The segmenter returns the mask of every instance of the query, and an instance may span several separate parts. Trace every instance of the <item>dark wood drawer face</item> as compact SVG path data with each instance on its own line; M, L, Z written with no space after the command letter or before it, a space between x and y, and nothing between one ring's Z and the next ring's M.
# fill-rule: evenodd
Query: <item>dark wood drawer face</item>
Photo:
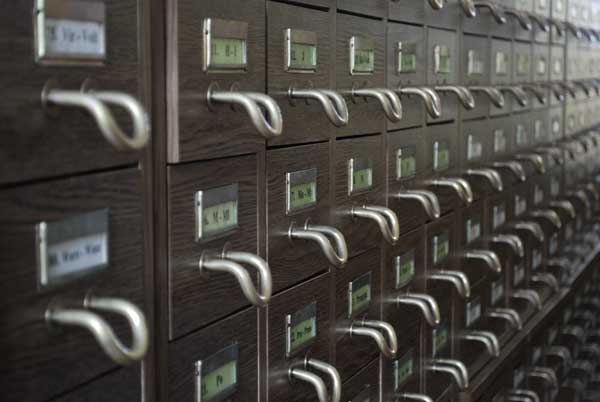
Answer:
M393 21L397 21L421 24L425 21L425 8L429 6L424 1L418 0L389 0L389 19Z
M349 122L347 126L337 129L336 136L346 136L375 133L381 132L384 128L385 116L379 102L373 98L357 97L351 95L353 89L381 88L385 87L385 27L379 20L369 19L351 15L338 13L336 17L336 87L338 91L346 93L349 115ZM371 72L369 67L351 70L351 44L353 37L357 47L360 42L365 42L362 51L373 52L374 61Z
M240 157L168 167L169 199L169 253L170 339L177 338L181 336L249 305L234 275L203 268L201 273L198 263L202 260L208 262L212 259L219 259L223 250L258 254L258 212L256 207L258 196L258 155ZM255 279L255 270L249 266L251 276Z
M564 80L565 68L565 49L561 46L550 46L550 80L554 81Z
M461 223L460 232L460 239L462 244L466 247L475 247L474 243L480 243L486 232L484 200L479 200L474 202L468 207L461 209L458 214Z
M288 232L292 223L294 227L303 228L308 218L313 225L328 225L330 212L329 201L329 148L327 143L322 143L267 151L267 190L268 222L267 245L268 260L273 276L273 290L276 292L291 286L319 272L328 270L329 266L328 261L321 249L316 243L305 240L295 239L290 242ZM287 192L286 177L296 172L310 171L316 168L316 203L312 206L300 207L287 213ZM290 181L290 190L297 192L294 187ZM315 178L307 181L307 183L314 183ZM304 188L299 184L298 189Z
M528 83L532 81L533 75L532 68L533 70L533 61L532 46L530 43L518 42L513 42L512 67L512 83ZM533 97L528 92L528 103L526 106L522 106L517 102L512 102L513 112L519 112L529 110L535 103Z
M320 7L328 8L332 8L336 6L336 0L291 0L288 2L293 3L299 3L304 5ZM267 4L268 8L271 4L271 1L268 1Z
M0 183L10 183L101 169L135 163L139 155L135 152L125 152L117 150L105 138L92 117L78 107L65 107L45 109L40 101L45 84L50 80L56 80L55 89L79 92L86 79L94 80L93 88L97 90L122 92L133 96L143 103L147 102L147 80L150 74L142 38L142 14L146 3L134 0L108 0L100 2L105 14L104 60L92 59L76 61L74 55L46 58L36 62L34 57L37 51L33 13L33 2L16 2L11 5L11 10L0 17L6 52L11 56L3 59L0 86L3 90L3 101L0 110L0 118L3 122L0 145L0 158L3 162ZM93 24L86 18L79 20L74 5L45 1L49 19L68 18L76 24ZM116 108L115 119L127 133L131 131L130 117ZM65 46L65 42L58 39L49 46ZM50 17L50 8L64 16ZM102 55L102 51L96 47L90 54ZM52 49L46 49L46 54L52 55ZM73 46L87 46L79 42Z
M442 321L440 325L434 329L426 328L426 337L423 338L425 354L426 358L452 358L453 341L452 343L453 334L449 316L442 316ZM425 389L425 394L437 401L444 401L448 400L447 394L455 387L451 376L441 373L424 370ZM453 299L448 299L450 308L452 308Z
M546 45L533 44L533 53L532 76L532 80L535 82L546 82L550 80L551 75L553 71L553 67L551 63L550 54L550 47Z
M268 2L267 6L268 18L267 40L268 52L267 70L268 80L267 85L269 95L278 101L284 122L282 135L269 140L269 145L293 144L328 139L335 129L329 121L320 103L314 100L298 99L289 99L289 89L305 90L310 89L331 89L333 78L330 54L333 50L333 39L330 33L330 22L332 18L329 13L282 3ZM292 48L296 36L303 39L302 35L309 36L316 36L316 66L314 70L309 66L299 69L288 65L286 57L288 46Z
M425 10L425 19L427 25L432 26L449 29L457 29L460 23L462 13L462 9L460 5L460 0L443 0L443 8L440 10L434 10L426 3Z
M140 369L136 367L132 368L123 368L106 375L99 379L84 385L75 391L51 400L53 402L128 402L142 400L142 383Z
M365 205L386 206L384 191L384 152L382 136L378 135L358 139L337 140L335 146L335 199L334 226L341 230L346 240L349 255L353 256L371 248L379 246L384 240L381 231L376 223L368 218L352 217L352 208L359 208ZM352 180L353 186L354 190L349 186Z
M422 140L424 133L424 129L414 129L388 133L388 205L398 216L401 233L405 233L422 225L429 219L420 203L414 199L399 198L400 194L405 191L423 189L422 181L425 170L425 145Z
M426 237L427 241L426 248L426 266L428 270L441 269L447 268L451 261L451 256L456 252L458 245L458 240L456 230L456 214L450 213L435 221L427 225Z
M466 86L489 86L490 78L490 39L486 37L482 37L471 35L464 35L462 38L461 55L461 83ZM462 116L463 120L483 117L488 115L490 107L495 107L489 102L489 97L480 91L471 91L475 101L475 108L471 110L462 109ZM470 19L465 17L462 21L482 21L483 13L480 13L477 18Z
M342 384L342 401L359 402L367 400L374 402L383 402L380 398L380 378L379 361L375 360L354 376Z
M341 272L336 273L336 344L336 360L335 365L338 370L343 381L351 377L380 355L379 349L372 339L365 336L351 335L347 331L353 324L358 326L363 319L374 320L379 320L381 316L381 304L383 299L381 292L381 249L374 249L351 259Z
M428 28L427 33L428 39L427 55L428 65L427 81L430 86L454 85L458 83L459 79L459 67L460 55L458 51L457 37L455 31L448 31L440 29ZM459 103L455 94L444 91L439 93L442 104L442 116L438 119L433 119L428 116L428 123L445 121L446 120L453 120L457 118Z
M426 270L425 261L425 254L426 250L424 229L420 228L401 237L396 246L385 248L384 260L382 271L383 282L382 299L385 301L382 308L382 314L383 320L394 325L399 335L405 327L414 326L423 321L423 314L418 308L404 304L398 304L394 301L397 297L410 293L425 293L425 284L424 278Z
M414 325L410 327L403 325L397 330L398 334L399 349L396 360L383 360L382 365L381 377L383 401L393 401L394 394L406 392L419 393L420 387L421 372L420 339L420 325Z
M241 92L265 92L265 68L266 30L264 1L256 0L243 1L237 0L227 0L216 2L199 2L192 0L173 2L168 12L168 23L172 28L167 38L167 100L168 162L175 163L252 152L264 145L264 139L253 126L247 113L241 108L233 108L227 104L216 104L210 107L206 100L209 87L216 84L221 91L229 91L232 87ZM245 70L228 69L226 73L205 69L204 48L206 41L202 27L208 18L215 22L217 31L236 21L236 29L243 31L243 24L247 24L246 54L247 60Z
M0 236L1 264L12 269L2 271L2 288L0 304L4 318L2 328L2 345L13 352L6 355L4 362L10 369L3 393L11 401L42 401L64 393L118 366L100 348L91 333L58 325L52 331L43 317L50 304L76 308L81 306L86 295L92 290L94 296L119 298L141 305L143 288L143 231L140 173L136 168L121 171L52 181L4 190L0 196L1 214ZM38 233L46 233L47 257L46 281L38 268ZM101 314L114 329L118 337L129 336L129 329L125 322L110 315ZM64 257L68 253L69 259L59 259L59 253ZM45 223L48 230L44 231L40 223ZM91 220L90 214L97 216Z
M205 386L206 394L218 396L228 394L227 400L232 402L245 401L258 401L258 367L257 312L254 308L245 310L206 328L184 337L169 345L168 350L168 400L172 402L196 400L198 382ZM219 385L210 384L216 379L211 377L220 373L231 386L219 390ZM236 372L236 378L227 380L225 374L233 368Z
M513 153L512 142L512 117L496 117L489 120L488 126L492 129L491 160L499 160L508 157ZM512 180L517 180L513 176Z
M490 83L493 85L509 85L512 81L512 72L513 58L511 46L511 42L509 41L497 39L492 39L491 42ZM509 113L512 109L513 98L510 94L504 93L504 98L505 102L503 108L491 107L490 114L494 116L501 115Z
M329 274L324 274L275 296L271 301L268 314L269 325L268 380L268 387L269 401L274 402L292 401L297 402L309 400L316 397L314 388L307 383L297 380L290 382L288 372L291 367L299 367L307 356L330 364L329 340L330 330L329 326L331 317L329 296L331 280ZM287 318L289 314L293 323L295 314L300 314L312 308L316 310L316 315L308 315L306 320L313 319L311 325L316 327L316 336L300 343L300 339L296 340L297 345L289 354L287 345ZM323 375L323 380L328 384L330 380ZM295 328L292 324L291 332Z
M461 170L482 165L489 161L493 143L493 131L489 120L479 120L475 121L464 122L461 126L462 135L459 136L460 146L460 156L459 167Z
M397 23L389 22L387 28L387 87L394 90L400 87L422 86L426 84L426 54L425 31L423 27ZM388 122L388 130L419 126L423 125L425 112L422 99L414 94L407 95L403 94L401 98L403 110L403 119L397 123Z
M498 25L495 20L490 11L486 8L479 8L477 11L477 15L475 18L471 18L467 17L463 12L461 15L461 20L463 28L463 32L466 34L475 34L487 36L490 32L494 32Z
M382 18L387 16L388 2L391 0L370 0L366 1L360 0L337 0L337 9L363 15L378 17Z

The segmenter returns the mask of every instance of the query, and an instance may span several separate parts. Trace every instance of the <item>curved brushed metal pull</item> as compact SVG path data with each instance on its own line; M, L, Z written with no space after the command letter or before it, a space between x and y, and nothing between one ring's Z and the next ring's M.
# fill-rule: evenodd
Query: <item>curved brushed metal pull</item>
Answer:
M534 153L521 153L516 155L515 153L514 158L519 161L525 161L533 164L537 171L542 174L546 172L545 162L542 156L538 154Z
M561 22L557 20L552 18L548 18L547 21L549 25L550 26L554 26L556 30L557 35L561 38L564 34L565 27L564 26Z
M485 8L489 10L495 21L499 24L504 24L508 21L498 6L490 1L485 1L461 0L461 4L463 11L468 18L475 18L477 15L477 8Z
M548 203L548 207L551 208L560 210L567 213L572 220L576 217L576 211L574 205L568 200L555 200Z
M46 311L45 316L46 321L52 324L72 326L83 328L91 332L105 353L116 363L122 365L128 365L141 360L145 357L149 344L149 333L144 313L134 304L125 300L114 298L105 298L88 295L84 300L82 308L67 308L50 306ZM126 347L121 341L107 322L97 314L88 310L99 310L119 315L125 318L131 330L131 347Z
M496 234L484 239L493 244L500 244L507 245L511 249L514 254L520 258L524 258L524 246L521 238L515 235L509 234Z
M541 400L537 394L533 391L520 389L514 389L508 392L509 401L522 402L541 402Z
M461 297L463 299L469 299L471 292L470 283L467 276L463 272L459 271L441 270L434 270L426 276L426 280L448 282L453 285L457 292Z
M511 298L520 300L524 300L533 305L540 312L543 308L543 304L541 299L538 293L531 289L519 289L512 292Z
M487 250L465 250L459 255L465 259L471 259L483 261L488 267L492 273L498 274L502 272L502 265L498 256L494 252Z
M47 84L42 93L42 104L47 105L53 105L82 108L92 116L105 139L117 150L139 150L146 146L150 137L150 120L144 108L138 100L130 95L114 91L105 91L87 90L84 85L81 91L65 90L54 88L55 84L52 82ZM133 131L130 135L125 133L106 104L110 104L125 109L132 119Z
M585 82L581 81L571 81L572 85L580 88L583 89L584 93L585 93L586 97L590 98L592 96L591 89Z
M473 200L473 196L472 191L470 185L465 186L463 182L462 184L457 178L438 178L424 181L425 185L433 187L448 187L454 190L463 203L467 205L471 204Z
M563 21L562 24L563 22L564 29L571 33L574 36L578 39L582 39L582 33L580 29L572 23L567 21Z
M535 283L540 283L547 286L552 289L553 292L557 292L560 290L560 286L555 276L550 273L538 273L531 276L530 282Z
M463 106L466 110L471 110L475 108L475 101L470 91L465 87L453 85L444 85L442 86L438 86L434 87L434 90L440 92L450 92L456 95Z
M500 346L499 342L497 338L493 333L486 331L462 331L458 336L458 338L463 340L472 341L483 343L487 350L490 355L494 357L500 357Z
M532 235L538 242L543 243L545 239L545 235L542 228L538 223L530 221L520 221L516 222L507 223L506 228L518 231L525 231Z
M527 15L532 22L536 24L541 31L546 33L549 32L550 28L549 24L548 24L546 19L539 16L533 13L527 13Z
M522 87L524 91L532 93L540 104L545 105L547 102L545 93L536 86L534 85L525 84L525 85L520 86Z
M439 118L441 116L442 112L441 100L437 94L432 91L430 92L418 87L401 87L396 90L396 92L401 95L416 95L420 97L423 101L425 105L427 111L430 116L435 119ZM431 92L435 93L435 97L431 95Z
M317 394L317 398L319 402L329 402L329 397L328 393L327 388L323 380L318 376L306 370L298 368L292 368L289 372L290 379L296 379L301 381L306 382L313 386Z
M349 330L350 335L365 336L372 338L376 343L381 353L389 359L394 359L398 351L398 345L397 336L393 326L386 322L375 320L362 320L362 321L353 322Z
M562 92L562 87L559 85L555 83L549 82L537 82L536 85L542 87L549 88L554 96L556 100L562 103L564 100L564 95Z
M272 281L271 272L267 262L260 257L254 254L242 252L224 250L222 254L217 258L210 257L208 254L203 254L198 263L200 271L206 270L218 272L222 272L233 275L236 279L244 295L249 302L256 306L264 306L268 304L270 300L272 292ZM260 291L257 290L248 271L241 265L241 263L250 265L257 270L260 280Z
M573 198L580 201L583 204L587 211L591 211L591 205L590 201L587 196L583 190L578 190L574 191L570 191L565 194L569 198Z
M399 222L396 214L390 209L386 207L370 205L365 205L361 207L352 207L351 213L353 217L357 217L369 219L376 222L381 232L383 237L388 243L393 245L398 241L400 234Z
M487 180L489 184L495 191L499 192L503 192L503 184L501 176L495 170L487 168L480 168L476 169L467 169L464 173L464 175L469 176L474 176L481 177Z
M395 397L399 399L396 400L410 400L420 402L434 402L434 400L428 396L420 394L412 393L397 393L399 394L394 394Z
M297 89L291 88L289 91L289 97L292 99L313 99L318 101L321 105L330 122L337 127L342 127L347 125L349 120L349 114L346 102L340 94L334 91L325 89Z
M525 170L522 165L522 164L516 161L496 161L491 164L492 167L496 169L506 169L508 170L522 182L525 182L527 178L526 175Z
M497 87L500 91L508 93L513 96L518 103L522 107L526 107L528 104L528 98L526 93L522 87L516 86L507 85L505 86L501 86Z
M400 99L394 91L386 88L364 88L360 89L352 89L352 95L356 97L371 97L378 100L388 120L392 122L399 122L402 118L402 105Z
M433 192L425 190L402 190L392 196L399 199L410 200L414 200L420 203L430 220L438 219L441 215L441 209L438 198Z
M439 10L443 9L444 4L443 0L428 0L428 2L430 6L433 10Z
M393 300L398 305L402 304L406 305L415 306L420 309L429 325L433 327L439 325L441 319L440 316L439 308L436 301L431 296L420 294L408 293L397 297Z
M220 90L217 86L213 85L207 90L207 102L210 106L216 103L221 103L233 105L238 105L244 108L255 128L264 138L272 138L281 135L283 128L283 121L281 111L278 105L273 98L263 93L251 92L228 91ZM266 115L263 112L262 108L264 108Z
M566 92L574 99L577 99L577 95L575 87L569 83L568 82L558 81L554 83L567 91Z
M311 358L307 358L305 361L305 368L310 368L314 370L319 371L329 376L332 383L331 402L340 402L341 396L341 387L342 389L341 379L338 372L335 367L329 364L319 360Z
M528 31L532 31L532 26L531 22L529 22L525 14L519 11L512 9L504 9L504 14L515 18L518 22L520 26L524 29Z
M544 355L547 357L556 357L562 360L562 365L566 367L570 367L572 362L572 357L570 351L567 347L563 346L550 346L545 350Z
M564 164L563 151L560 149L556 147L549 147L546 146L542 147L536 148L536 153L540 153L548 155L553 159L556 164L560 166Z
M586 334L584 329L582 327L574 325L570 325L565 327L561 330L561 335L564 335L571 336L575 337L580 344L586 343L585 342Z
M582 37L584 37L590 42L594 40L594 36L592 32L589 30L585 28L581 28L581 27L577 29L579 29L582 35Z
M492 308L488 309L485 315L486 317L491 318L502 319L506 321L515 329L519 331L523 329L523 324L520 316L516 310L508 308Z
M559 382L557 376L555 372L552 368L546 367L535 366L530 369L528 374L533 377L540 378L549 383L552 388L558 388Z
M466 366L460 361L452 359L432 359L426 363L425 370L429 371L446 373L451 375L455 381L460 390L465 391L469 386L469 375Z
M530 218L535 219L542 219L548 222L557 230L558 230L562 227L562 223L560 217L554 210L550 209L542 209L540 210L535 210L531 211L527 214Z
M503 108L505 104L505 99L501 92L497 89L493 87L487 86L471 86L467 89L472 92L483 92L489 99L495 107L499 108Z
M318 243L329 262L336 267L343 267L346 263L348 259L348 253L346 241L342 233L335 228L329 226L319 225L313 225L307 220L303 229L296 228L293 224L289 227L288 236L291 240L296 239L301 239L314 241ZM331 242L330 237L334 240L337 251L334 248Z

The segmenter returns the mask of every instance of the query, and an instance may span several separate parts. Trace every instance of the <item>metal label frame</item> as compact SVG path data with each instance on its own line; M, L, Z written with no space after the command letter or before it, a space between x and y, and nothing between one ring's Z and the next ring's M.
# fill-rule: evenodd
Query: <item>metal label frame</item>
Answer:
M415 373L414 360L414 352L412 348L401 357L393 362L393 371L394 390L395 392L399 390L401 386L405 384ZM410 372L404 378L400 380L398 376L400 370L407 362L410 362Z
M432 329L432 336L431 340L432 344L432 357L437 357L439 353L443 351L449 347L450 334L450 330L447 323L444 322L439 324L436 328ZM444 342L442 345L438 345L438 334L444 334Z
M366 192L370 191L373 187L373 162L371 158L350 158L347 163L348 167L348 196L352 195ZM368 170L370 174L369 180L370 182L368 186L362 189L354 189L354 173L362 170Z
M446 45L436 44L438 45L434 45L433 50L434 70L434 74L448 75L452 73L452 53L450 47ZM448 70L442 69L441 61L443 56L447 56L449 60ZM442 54L443 51L447 51L447 55Z
M199 360L195 362L195 402L221 402L225 400L235 393L237 389L238 378L240 365L239 364L239 344L236 342L203 360ZM204 373L210 373L220 368L231 361L235 361L236 373L236 381L235 385L229 387L211 399L202 400L201 392L202 384L202 378Z
M312 208L316 206L318 202L318 174L317 168L311 168L309 169L286 173L286 198L285 196L286 204L286 215L292 215ZM293 208L291 204L291 190L293 186L303 184L314 183L315 187L315 200L301 207Z
M286 346L286 357L291 357L301 351L304 350L315 342L318 336L318 331L317 302L314 301L294 313L286 315L285 320ZM302 322L314 318L315 325L315 336L311 339L302 343L300 347L292 350L291 339L291 329L295 326Z
M407 251L400 255L394 257L394 266L395 284L394 282L395 289L401 289L408 285L411 282L415 275L416 265L415 251L416 250L412 249ZM404 265L403 261L409 257L409 262L411 266L412 271L409 279L403 282L400 282L399 274L400 268Z
M417 155L416 146L405 146L397 149L396 152L396 180L402 180L416 177L417 171ZM409 175L404 175L403 171L402 162L409 158L414 158L414 172Z
M359 314L364 312L369 309L372 301L372 275L371 271L370 271L363 274L348 284L348 318L352 318ZM366 286L370 287L369 288L369 299L367 303L366 303L357 310L353 311L354 306L353 301L354 292Z
M396 74L412 74L417 73L418 69L418 54L417 50L418 48L418 44L414 42L408 43L404 43L401 41L396 42L396 50L397 54L396 61L397 64L396 69ZM407 55L415 58L415 66L414 70L408 71L403 71L402 64L403 58ZM406 52L408 51L413 51L410 53Z
M433 253L432 257L434 265L442 261L449 256L451 247L450 242L450 234L448 230L445 230L433 236L432 240L433 246ZM438 254L438 247L440 244L440 240L447 244L448 249L446 254L440 258Z
M318 60L318 37L316 32L288 28L284 30L284 71L291 73L300 73L311 74L317 72ZM311 46L314 46L315 50L315 65L306 65L292 66L291 58L292 50L292 44L295 43Z
M243 21L228 20L216 18L205 18L203 22L203 71L209 73L243 73L247 72L248 33L248 23ZM243 40L243 62L239 64L221 65L212 63L212 57L211 50L213 38L232 39L236 39Z
M194 198L195 228L195 241L206 241L221 237L239 228L239 186L237 182L232 184L213 188L206 190L200 190L196 192ZM204 209L225 203L226 202L237 201L237 215L236 224L228 227L211 232L205 234L203 226L203 213Z
M351 75L370 75L374 74L375 70L375 43L373 39L364 37L356 36L351 36L349 43L349 66ZM368 71L356 71L355 59L356 51L361 50L368 51L373 53L373 66L372 70Z
M475 297L466 303L465 308L465 326L468 328L474 324L481 318L482 308L480 297Z

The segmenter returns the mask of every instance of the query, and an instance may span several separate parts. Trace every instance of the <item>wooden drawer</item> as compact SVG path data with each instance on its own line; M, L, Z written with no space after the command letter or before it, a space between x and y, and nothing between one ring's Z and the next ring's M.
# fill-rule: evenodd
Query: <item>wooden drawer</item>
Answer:
M265 2L260 0L229 0L214 2L186 0L171 3L167 13L167 24L170 28L167 37L167 120L168 142L167 158L169 163L176 163L253 152L264 146L265 138L258 133L244 110L226 103L209 105L207 95L210 88L224 91L235 90L241 92L264 92L266 85L265 57L266 41ZM218 38L219 31L225 31L222 35L233 35L225 30L234 31L238 41L243 41L244 30L246 34L246 68L234 68L232 63L223 68L219 67L209 68L203 54L207 41L203 27L208 18L214 26L215 37Z
M287 2L294 3L298 3L303 5L319 7L332 8L336 6L336 0L295 0L291 1L285 1Z
M258 345L257 310L253 309L247 309L202 330L195 332L180 339L168 346L168 395L167 400L171 402L197 400L196 396L199 392L198 383L203 387L202 398L219 398L224 397L231 402L244 401L258 401ZM225 378L221 386L215 379L219 375ZM227 378L227 372L231 376L231 369L235 370L234 378Z
M393 21L409 22L410 23L423 24L425 17L425 10L428 5L426 2L419 0L391 0L389 3L389 19Z
M461 83L467 87L490 86L490 38L464 34L462 38L461 47ZM471 91L475 101L475 108L471 110L462 110L462 116L463 120L478 118L483 117L488 115L490 107L495 107L490 102L489 97L481 91ZM468 21L484 21L483 14L484 10L483 8L477 18L471 19L464 18L465 23Z
M79 92L86 80L91 79L95 90L124 92L147 104L149 95L147 86L149 77L148 56L142 38L145 3L134 0L108 0L100 2L71 2L46 0L41 3L47 14L34 13L41 20L42 14L55 21L69 19L78 24L94 24L88 20L102 21L101 14L105 15L104 28L104 42L104 60L90 55L101 56L100 44L78 43L74 46L89 46L90 58L80 57L73 53L54 57L51 49L45 49L46 56L36 61L34 56L38 50L34 23L32 2L11 3L11 10L0 17L4 51L12 56L3 59L0 83L4 93L0 116L3 122L0 145L0 158L3 162L0 183L13 183L133 164L140 156L135 152L118 150L104 137L93 118L78 107L50 107L45 109L41 101L42 91L48 80L56 80L55 89ZM116 108L115 119L126 132L132 131L129 116ZM80 16L82 7L89 11L87 17ZM57 39L51 46L66 46Z
M484 236L485 234L485 215L484 200L478 200L471 205L460 210L457 214L461 223L460 230L459 229L461 242L466 247L475 247L474 244L479 244Z
M330 33L330 23L333 17L327 12L276 2L267 2L268 19L267 40L268 44L267 77L268 92L280 105L284 124L283 129L284 134L269 140L269 145L295 144L329 139L335 126L331 124L322 106L318 101L305 98L290 99L289 90L331 89L333 80L333 67L329 56L333 49L333 39ZM312 36L316 36L316 65L299 68L289 65L286 56L291 49L294 40L307 40L302 36Z
M392 361L387 360L383 362L382 366L381 377L383 400L387 401L394 400L393 396L403 392L419 393L422 368L420 352L420 325L408 327L402 324L402 331L398 331L399 350L398 354L398 358Z
M124 402L141 401L143 384L141 377L141 370L138 368L124 368L115 371L96 380L86 384L74 391L51 400L53 402Z
M0 304L4 320L0 330L1 342L9 351L3 364L8 374L3 392L7 401L40 401L55 397L110 371L118 366L101 349L91 333L79 329L58 324L49 327L45 319L46 310L51 306L82 309L83 300L89 292L98 297L114 297L141 305L144 286L142 201L139 195L140 173L136 168L119 171L52 181L4 190L0 196L1 214L0 236L1 264L12 269L2 271L2 288ZM114 319L113 315L100 314L115 331L119 339L128 338L130 331L124 320Z
M426 336L423 341L425 344L425 354L426 358L451 358L453 346L453 334L450 319L447 315L438 327L431 329L427 329ZM425 394L437 401L448 401L447 396L455 387L452 377L449 375L425 370L424 374L425 388Z
M382 18L387 16L388 2L390 0L370 0L366 1L360 0L337 0L337 9L357 14Z
M512 68L513 62L511 46L511 42L509 41L497 39L492 39L491 44L491 60L490 83L493 85L510 85L512 82ZM495 116L509 113L512 109L513 96L504 92L505 103L503 108L498 108L492 107L490 113Z
M430 86L435 86L454 85L459 83L459 69L460 55L458 51L457 35L455 31L448 31L440 29L427 28L427 60L428 66L427 81ZM427 122L438 122L446 120L453 120L457 118L459 102L455 94L444 91L445 92L439 92L442 104L442 115L439 119L433 120L429 117ZM445 62L443 58L444 54L448 55L449 60ZM435 55L439 53L439 57Z
M426 2L425 13L425 20L427 25L432 26L449 29L458 29L460 22L460 17L463 12L460 4L460 0L443 0L443 8L440 10L435 10L428 6Z
M359 402L366 400L374 402L381 402L380 393L380 378L379 361L375 360L354 376L342 384L342 401Z
M254 255L258 254L258 228L259 212L256 208L259 190L258 180L259 158L256 154L239 157L168 167L169 201L169 264L170 338L174 339L226 316L250 304L244 295L234 274L214 271L204 267L199 271L200 261L208 263L212 260L227 259L222 257L223 251L244 252ZM256 278L256 270L249 265L250 276Z
M533 62L532 45L527 42L514 42L513 43L512 68L512 83L531 83L533 76ZM522 106L517 102L512 102L513 112L527 111L533 106L534 100L530 93L527 93L528 97L528 103L526 106Z

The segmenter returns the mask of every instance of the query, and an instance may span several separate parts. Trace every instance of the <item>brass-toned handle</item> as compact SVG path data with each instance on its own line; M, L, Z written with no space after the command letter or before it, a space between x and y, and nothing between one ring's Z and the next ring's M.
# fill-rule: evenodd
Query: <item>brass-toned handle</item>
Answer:
M505 104L505 99L501 92L497 89L493 87L487 86L471 86L467 88L472 92L483 92L489 99L495 107L499 108L503 108Z
M89 295L84 299L83 308L67 308L52 306L46 310L45 318L49 323L83 328L91 332L105 353L115 362L121 365L128 365L141 360L145 357L149 346L149 332L144 313L134 304L125 300L114 298L103 298ZM97 314L89 310L99 310L119 315L125 318L131 330L131 347L124 346L109 324Z
M375 320L366 320L353 322L348 331L350 335L365 336L372 338L376 343L381 353L389 359L394 359L398 351L398 345L397 336L393 326L386 322Z
M499 274L502 272L502 265L498 256L493 252L489 250L476 250L466 250L461 253L460 256L465 259L471 259L483 261L487 266L492 273Z
M353 89L351 93L356 97L371 97L378 100L388 120L392 122L399 122L402 118L402 104L397 94L392 90L385 88L364 88L360 89Z
M448 282L453 285L459 295L464 299L469 299L471 292L470 283L467 276L463 272L459 271L441 270L435 270L428 274L426 278L427 280L436 281Z
M413 293L407 293L407 294L396 297L394 301L399 305L403 304L406 305L414 306L420 309L429 325L433 327L438 326L441 320L439 308L436 301L431 296Z
M150 120L144 108L138 100L130 95L114 91L88 91L84 89L80 91L65 90L54 88L55 83L48 83L42 94L42 102L46 105L54 105L80 108L85 110L92 116L105 139L116 149L122 151L129 151L140 150L146 146L150 137ZM106 104L116 105L126 110L132 119L133 131L129 136L116 121L114 115Z
M524 258L524 246L521 238L515 235L509 234L497 234L486 238L485 240L493 244L500 244L507 245L511 249L514 254L520 258Z
M504 14L515 18L518 22L520 26L524 29L528 31L532 31L532 25L525 14L519 11L512 9L509 8L504 10Z
M347 125L349 120L349 114L346 102L342 95L334 91L326 89L296 89L292 88L289 92L289 97L292 99L313 99L318 101L321 105L330 122L337 127L342 127Z
M348 259L348 253L346 241L342 233L335 228L322 225L313 225L308 220L303 228L298 228L293 225L289 227L288 236L290 240L299 239L314 241L318 243L329 262L336 267L343 267L346 263ZM333 239L336 249L334 249L330 239Z
M497 192L503 192L503 183L501 177L495 170L487 168L480 168L478 169L468 169L463 173L467 176L472 176L481 177L488 181L489 185Z
M491 164L492 167L496 169L506 169L508 170L522 182L525 182L527 179L526 175L525 170L522 165L522 164L516 161L496 161Z
M500 86L496 88L502 92L505 92L513 96L518 103L522 107L526 107L529 103L527 95L522 87L516 86L507 85L505 86Z
M489 354L493 357L500 357L500 344L496 336L492 333L488 331L464 331L458 334L458 338L464 340L469 341L473 341L482 343L486 348Z
M458 98L463 107L467 110L471 110L475 108L475 101L473 96L469 90L465 87L453 85L444 85L442 86L438 86L434 87L434 90L440 92L449 92L455 94Z
M381 232L384 239L390 244L395 244L398 240L400 236L400 231L398 217L392 210L386 207L370 205L365 205L361 207L352 207L351 214L354 217L366 218L376 222Z
M252 92L224 91L215 86L211 86L207 92L207 101L209 105L220 103L232 105L238 105L244 108L255 128L264 138L272 138L281 135L283 128L283 120L280 108L273 98L263 93ZM263 114L263 107L265 111Z
M432 96L430 92L418 87L401 87L396 90L401 95L417 95L422 99L428 113L432 118L436 119L440 117L442 113L441 99L439 97L436 93L432 91L436 96Z
M438 219L441 215L441 209L438 197L433 192L425 190L403 190L393 195L393 197L400 199L407 200L414 200L418 202L422 207L425 211L430 220Z
M520 316L516 310L508 308L490 308L486 313L486 317L491 318L501 319L506 321L515 329L520 331L524 327Z

